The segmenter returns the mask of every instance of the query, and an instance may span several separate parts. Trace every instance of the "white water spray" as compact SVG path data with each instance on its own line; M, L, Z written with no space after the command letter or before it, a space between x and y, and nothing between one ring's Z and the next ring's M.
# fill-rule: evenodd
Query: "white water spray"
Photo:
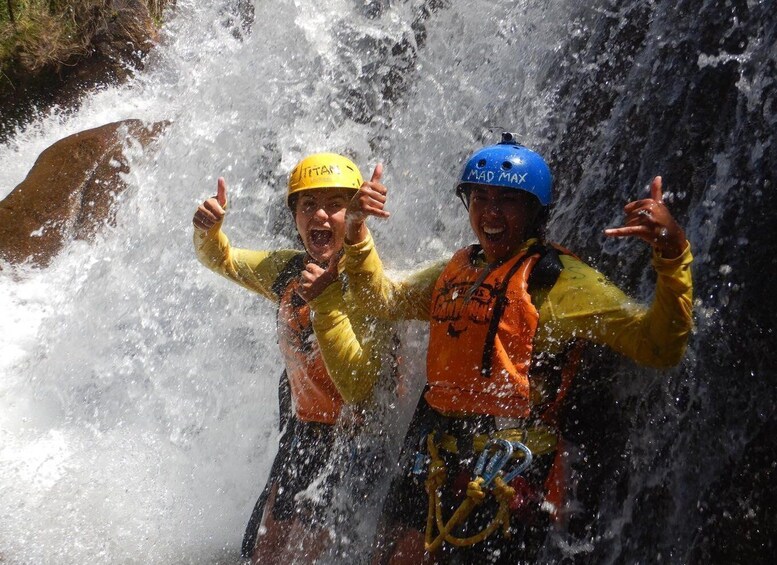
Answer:
M283 221L282 193L289 168L304 154L319 150L348 151L368 176L377 161L385 162L392 220L373 226L388 265L404 269L446 255L472 237L451 188L462 158L485 139L486 125L514 128L528 145L537 143L549 95L536 86L564 35L570 8L538 2L481 1L441 8L419 18L422 2L395 3L371 20L359 2L257 2L252 32L242 30L230 2L198 3L180 0L144 73L130 84L93 93L74 115L54 113L33 124L0 149L0 197L21 181L42 149L72 133L125 118L173 121L152 153L129 148L131 168L116 220L94 243L73 243L46 270L4 269L0 275L2 303L0 369L0 561L7 563L235 563L250 510L265 480L276 448L276 387L281 372L272 305L206 271L195 260L191 243L191 216L198 202L215 191L216 177L226 176L231 206L224 229L236 245L253 248L292 246L288 231L272 233ZM389 96L392 71L405 81ZM419 46L413 23L425 27L425 43Z

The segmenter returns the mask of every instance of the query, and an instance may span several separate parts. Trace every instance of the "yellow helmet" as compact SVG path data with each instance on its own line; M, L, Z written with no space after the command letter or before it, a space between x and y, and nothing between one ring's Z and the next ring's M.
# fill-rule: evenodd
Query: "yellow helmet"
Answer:
M333 153L318 153L307 156L293 168L288 181L287 204L291 205L289 201L292 195L305 190L321 188L342 188L358 190L363 182L362 176L357 166L349 159L341 155Z

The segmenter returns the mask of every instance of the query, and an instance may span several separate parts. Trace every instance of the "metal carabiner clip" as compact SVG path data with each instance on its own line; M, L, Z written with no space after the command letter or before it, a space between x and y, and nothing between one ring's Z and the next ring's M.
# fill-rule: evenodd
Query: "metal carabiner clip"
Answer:
M414 475L423 475L427 459L426 449L427 435L422 433L419 443L418 449L415 453L414 457L414 461L411 472Z
M513 444L509 441L504 439L491 439L485 445L479 457L474 470L474 477L481 476L484 480L483 486L488 486L509 461L512 457L514 450ZM492 450L496 451L491 457L490 454Z
M515 478L526 470L531 465L533 457L529 448L521 442L510 442L513 448L523 452L524 456L523 461L507 473L503 478L504 482L508 484Z

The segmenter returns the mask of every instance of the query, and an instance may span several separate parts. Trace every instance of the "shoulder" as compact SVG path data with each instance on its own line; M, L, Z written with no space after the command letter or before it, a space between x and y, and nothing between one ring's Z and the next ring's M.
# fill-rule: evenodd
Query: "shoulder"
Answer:
M305 255L303 251L288 249L267 251L265 260L269 264L268 266L272 265L279 273L291 264L302 264Z
M608 285L611 284L603 274L599 271L578 258L570 255L562 254L559 257L563 266L560 280L571 281L583 281L596 282Z
M568 286L566 285L591 287L592 286L613 286L602 273L579 258L571 251L563 247L548 242L545 247L553 251L553 255L558 258L558 266L560 271L557 278L558 286Z
M579 274L583 273L586 274L599 273L598 271L577 257L569 254L559 254L559 258L563 267L563 270L569 274Z
M445 260L439 260L429 264L413 272L403 279L406 285L413 286L423 286L435 283L446 268L448 268L454 264L459 253L458 251L452 258ZM465 258L468 262L468 258L465 255Z
M563 267L557 283L552 290L552 294L557 297L563 295L568 300L577 295L577 300L586 301L591 305L601 303L615 303L620 304L628 300L622 291L601 272L576 257L564 254L560 256Z

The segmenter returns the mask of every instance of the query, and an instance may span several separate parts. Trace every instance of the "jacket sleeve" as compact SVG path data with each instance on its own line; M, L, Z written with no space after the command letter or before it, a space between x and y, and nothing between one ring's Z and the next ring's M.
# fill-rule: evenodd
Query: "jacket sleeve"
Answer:
M299 252L294 250L260 251L241 249L231 247L229 240L218 224L210 230L206 231L195 229L193 239L195 252L199 261L209 269L275 302L279 300L272 288L273 284L290 259Z
M372 237L369 233L365 240L355 245L345 245L345 257L344 266L354 299L361 308L380 318L390 320L429 320L431 307L432 292L435 284L443 270L445 262L439 263L417 272L401 282L395 282L385 276L382 263L375 247Z
M346 403L359 403L371 398L373 389L381 374L391 363L392 331L386 322L372 318L351 301L344 299L341 282L337 281L331 285L315 299L310 302L310 306L313 311L313 327L320 350L329 374L338 391Z
M643 365L661 368L676 365L682 359L692 327L692 279L690 266L692 261L690 246L676 259L664 259L654 254L653 264L658 276L653 303L648 308L631 299L596 270L569 256L562 256L564 268L556 284L547 294L540 307L540 328L537 335L537 345L540 350L553 348L552 343L566 343L577 336L605 345Z

